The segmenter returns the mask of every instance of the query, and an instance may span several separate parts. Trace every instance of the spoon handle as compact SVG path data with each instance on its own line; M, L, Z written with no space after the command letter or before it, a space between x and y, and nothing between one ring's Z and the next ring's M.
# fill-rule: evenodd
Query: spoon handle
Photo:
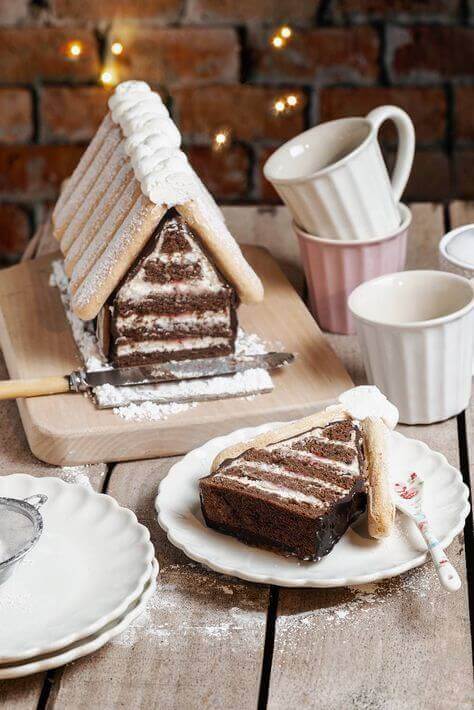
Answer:
M461 586L461 581L457 572L448 559L440 543L432 532L427 518L424 513L419 513L415 516L417 526L421 533L427 545L435 566L438 576L443 587L449 591L457 591Z

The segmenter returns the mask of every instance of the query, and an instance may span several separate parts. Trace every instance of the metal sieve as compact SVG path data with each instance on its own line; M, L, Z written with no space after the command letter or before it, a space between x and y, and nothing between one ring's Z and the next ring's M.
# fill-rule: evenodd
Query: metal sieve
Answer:
M37 542L43 530L43 519L38 509L47 501L47 495L37 494L21 500L12 498L0 497L0 586L8 579L17 563L21 561Z

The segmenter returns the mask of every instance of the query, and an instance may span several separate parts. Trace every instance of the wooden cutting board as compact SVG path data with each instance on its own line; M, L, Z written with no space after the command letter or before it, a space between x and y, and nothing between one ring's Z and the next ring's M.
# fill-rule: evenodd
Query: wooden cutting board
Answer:
M261 305L240 307L240 322L245 331L256 333L266 341L282 343L284 349L297 354L296 363L272 375L275 387L271 393L259 395L251 400L233 399L201 403L196 407L163 420L148 422L126 421L109 410L97 410L89 399L81 394L69 394L17 400L22 421L31 450L41 460L58 465L69 465L150 458L184 453L212 438L242 427L278 420L288 420L307 415L352 385L350 378L301 300L269 253L260 247L244 247L244 253L265 284L265 300ZM66 374L82 366L57 289L49 286L50 264L59 255L49 255L36 260L28 261L0 272L0 342L11 378Z

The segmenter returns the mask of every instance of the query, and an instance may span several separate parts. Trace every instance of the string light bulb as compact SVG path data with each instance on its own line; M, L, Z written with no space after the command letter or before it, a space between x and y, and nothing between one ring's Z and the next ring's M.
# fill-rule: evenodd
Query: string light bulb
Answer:
M111 86L118 82L116 82L116 78L114 72L110 69L104 69L101 74L100 79L103 85L106 86Z
M122 43L119 41L114 41L111 46L111 50L112 54L116 56L120 56L122 53L124 48L123 47Z
M289 94L286 98L286 102L289 107L293 108L297 106L298 104L298 98L297 96L293 94Z
M281 37L285 39L289 39L292 35L292 30L289 26L285 25L280 28L280 29L279 33Z
M231 133L230 129L226 128L219 128L214 134L212 140L212 147L215 152L219 152L225 150L230 145L231 137Z
M278 34L272 37L271 42L274 48L279 49L283 47L285 43L283 38Z
M285 101L282 99L276 99L274 102L273 107L274 111L276 114L280 114L285 111Z
M81 42L76 40L73 40L68 43L66 47L66 52L67 56L71 59L78 59L81 55L83 51L83 46Z

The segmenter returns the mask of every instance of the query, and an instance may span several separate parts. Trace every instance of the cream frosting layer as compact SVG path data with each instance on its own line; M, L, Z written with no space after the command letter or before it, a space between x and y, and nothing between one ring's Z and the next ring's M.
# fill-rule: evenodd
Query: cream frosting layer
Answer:
M205 336L203 337L196 337L182 338L174 340L162 339L142 341L137 341L131 344L117 346L117 356L123 356L138 353L167 352L173 352L179 350L201 349L228 344L229 338Z
M199 191L199 184L184 152L180 150L181 134L171 118L158 93L152 91L145 81L127 81L118 85L109 100L108 105L114 122L119 125L126 139L125 150L130 157L134 172L141 185L142 192L155 204L165 204L169 207L186 202L196 196Z

